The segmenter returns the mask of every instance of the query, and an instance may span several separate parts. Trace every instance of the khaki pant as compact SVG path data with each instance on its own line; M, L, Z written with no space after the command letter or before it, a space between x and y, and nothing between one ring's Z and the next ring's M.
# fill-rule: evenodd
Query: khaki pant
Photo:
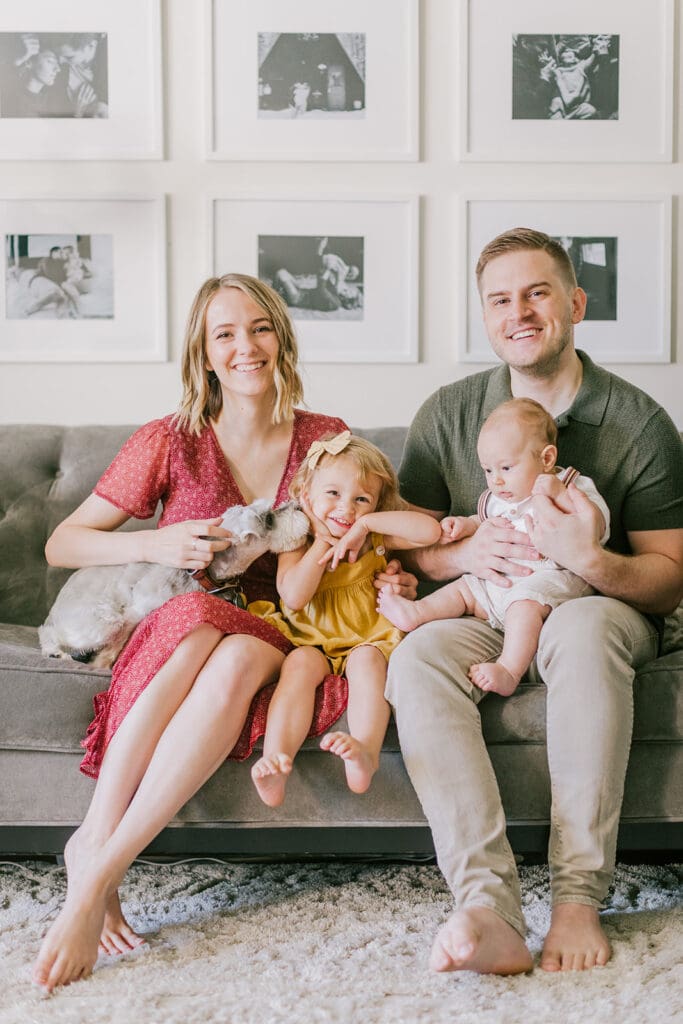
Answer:
M614 599L593 596L567 602L553 611L544 625L531 675L547 686L547 745L552 797L549 855L553 903L576 902L600 907L610 884L616 852L616 839L632 730L633 709L632 686L636 668L657 656L657 631L640 613ZM504 812L492 766L482 736L478 703L485 695L467 679L470 664L497 659L502 647L502 634L474 618L430 622L404 638L390 659L386 696L394 708L404 761L431 828L439 866L459 906L474 905L492 908L523 935L525 931L515 861L506 837Z

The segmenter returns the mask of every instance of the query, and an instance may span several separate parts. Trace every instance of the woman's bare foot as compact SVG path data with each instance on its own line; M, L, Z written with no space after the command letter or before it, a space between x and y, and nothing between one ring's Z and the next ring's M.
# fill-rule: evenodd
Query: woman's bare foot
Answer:
M277 753L269 757L261 757L252 767L251 772L252 780L262 801L269 807L276 807L282 804L285 796L287 779L292 770L293 765L292 758L283 753Z
M466 970L482 973L506 975L528 972L532 967L532 957L519 933L494 911L481 907L472 907L454 912L438 933L433 945L430 958L430 968L440 972Z
M367 790L378 767L378 759L374 758L364 745L347 733L339 731L326 734L320 742L320 748L343 758L347 782L349 789L356 793L363 793Z
M499 661L472 665L469 670L469 677L472 683L480 689L486 692L494 692L503 696L509 696L516 690L521 677L516 677Z
M129 925L122 911L118 891L116 891L106 899L104 923L100 937L99 946L100 951L108 955L116 955L128 952L142 944L146 941L143 936L138 935Z
M563 903L554 905L552 912L551 925L543 946L540 965L542 969L551 972L589 969L598 966L604 966L611 957L611 946L600 924L598 910L593 906L576 903Z
M378 594L378 609L391 623L404 632L410 632L423 623L419 607L419 602L410 600L392 592L390 587L386 585Z
M92 877L88 880L81 878L70 883L64 907L45 937L33 970L33 982L51 993L55 987L67 984L89 976L97 959L99 940L104 921L107 888L103 880Z

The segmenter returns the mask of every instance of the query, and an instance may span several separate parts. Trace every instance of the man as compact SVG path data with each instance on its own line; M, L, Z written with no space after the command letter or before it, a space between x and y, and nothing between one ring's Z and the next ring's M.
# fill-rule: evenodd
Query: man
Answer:
M506 575L526 575L530 570L511 560L548 556L588 581L599 594L568 602L553 612L544 625L532 674L547 686L547 743L552 792L550 862L553 909L540 966L549 971L587 968L607 962L611 951L597 914L611 881L632 722L632 682L637 668L657 655L662 616L673 611L683 595L683 454L677 430L665 412L644 393L601 368L574 348L574 327L584 316L586 301L564 248L543 233L521 228L500 235L484 249L476 268L484 319L491 344L504 365L444 387L425 402L410 428L400 474L405 499L436 517L472 514L486 483L476 457L476 439L484 418L510 397L535 398L557 419L560 461L591 477L610 508L613 529L607 550L600 547L598 510L578 489L569 488L576 514L564 514L547 498L539 497L529 548L503 520L487 520L471 538L411 554L411 566L428 579L446 581L468 572L506 587ZM508 974L530 970L515 862L505 834L505 820L496 781L481 734L477 704L485 695L468 681L468 666L499 657L503 635L478 619L430 622L409 634L392 656L386 695L394 707L405 764L432 828L438 861L455 898L457 908L435 939L431 960L433 969Z

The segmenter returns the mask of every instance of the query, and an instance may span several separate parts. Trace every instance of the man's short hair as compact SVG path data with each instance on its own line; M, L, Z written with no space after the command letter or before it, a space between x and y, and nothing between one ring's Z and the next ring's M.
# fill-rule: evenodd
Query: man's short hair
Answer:
M481 294L481 279L486 266L496 258L515 251L538 250L546 252L555 262L557 269L568 288L573 289L577 287L576 272L570 257L560 242L542 232L531 228L517 227L500 234L485 246L480 255L476 268L477 285Z

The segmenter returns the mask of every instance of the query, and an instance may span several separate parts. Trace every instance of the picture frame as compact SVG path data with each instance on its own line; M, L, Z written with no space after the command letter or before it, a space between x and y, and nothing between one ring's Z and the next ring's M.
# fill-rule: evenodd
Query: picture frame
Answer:
M466 362L489 363L497 361L486 335L474 269L481 251L497 235L516 226L527 226L544 232L559 240L569 252L577 272L578 283L588 294L586 317L575 329L575 345L603 364L664 363L671 362L672 215L672 202L670 196L608 196L572 198L463 197L460 214L464 240L461 273L461 358Z
M71 0L66 4L56 4L51 0L26 0L19 4L5 4L0 15L0 151L3 159L78 160L122 160L161 159L163 155L162 118L161 19L160 0Z
M459 155L462 160L591 162L671 161L673 144L674 0L655 0L649 5L624 3L620 0L578 0L560 7L542 0L519 0L505 5L495 0L460 0L459 12L460 68Z
M321 4L316 0L255 0L240 9L239 19L234 18L234 5L228 0L206 0L207 158L218 160L353 161L418 160L419 24L419 0L347 0L342 4Z
M321 196L304 200L291 196L256 196L252 194L211 200L211 272L219 276L235 270L255 275L276 289L286 300L295 326L303 363L410 363L418 360L418 198L413 196L359 196L353 197Z
M0 234L2 241L2 286L0 290L0 362L159 362L167 359L166 242L164 197L127 196L119 197L0 199Z

